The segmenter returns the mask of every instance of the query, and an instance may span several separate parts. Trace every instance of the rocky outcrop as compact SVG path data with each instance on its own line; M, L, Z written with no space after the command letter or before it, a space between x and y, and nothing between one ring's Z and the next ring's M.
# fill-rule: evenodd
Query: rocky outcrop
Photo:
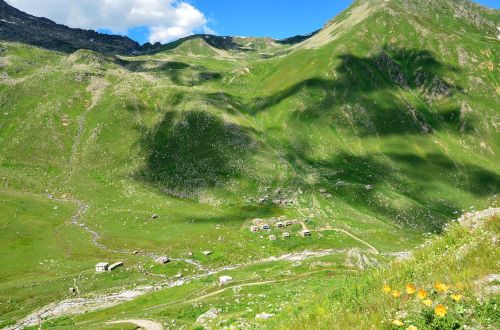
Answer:
M143 50L141 46L136 42L127 37L103 34L90 30L76 29L58 24L48 19L33 16L23 12L9 5L5 1L0 0L0 40L15 42L19 42L44 48L63 52L70 53L80 49L88 49L104 53L126 55L132 55Z

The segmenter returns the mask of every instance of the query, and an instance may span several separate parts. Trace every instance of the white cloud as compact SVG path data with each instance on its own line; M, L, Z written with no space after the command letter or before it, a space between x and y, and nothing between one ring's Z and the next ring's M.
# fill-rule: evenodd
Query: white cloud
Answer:
M91 29L107 29L115 33L126 34L129 29L142 26L148 27L150 32L149 42L167 42L190 35L198 31L213 31L208 28L206 16L192 5L180 0L42 0L5 0L10 4L19 9L36 16L46 17L56 22L73 27Z

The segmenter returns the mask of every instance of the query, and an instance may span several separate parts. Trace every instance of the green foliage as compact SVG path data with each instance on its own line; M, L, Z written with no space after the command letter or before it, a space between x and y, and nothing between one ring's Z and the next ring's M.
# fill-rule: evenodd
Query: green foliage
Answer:
M55 319L43 322L43 323L41 327L42 329L46 329L58 327L67 327L75 325L75 323L72 318L68 317L61 317Z
M365 249L369 243L383 254L408 250L422 243L430 232L439 233L448 221L468 210L486 208L498 204L500 177L497 114L500 99L499 52L495 33L500 14L465 2L435 1L364 0L356 3L317 34L280 43L271 40L193 36L166 46L160 51L136 57L116 57L82 49L69 55L18 44L2 42L0 56L0 218L0 280L0 313L6 319L18 319L50 302L72 297L67 290L77 283L83 294L117 291L139 283L154 284L181 273L186 277L199 274L201 267L213 269L306 250L339 249L324 272L309 276L311 283L299 277L312 271L305 266L257 264L234 271L243 280L278 278L280 271L292 272L286 298L282 287L248 289L257 295L270 293L263 301L274 306L284 298L308 305L293 291L296 284L327 302L305 317L309 305L295 307L288 313L307 320L329 319L332 309L347 323L361 320L353 316L378 308L388 312L391 306L379 293L378 284L393 275L373 270L374 275L344 276L347 249ZM304 221L310 214L315 215L308 225L313 231L328 228L343 229L358 239L338 231L315 232L309 240L299 237L300 223L290 227L291 238L281 240L282 230L273 227L269 233L249 233L252 220L283 216ZM420 279L422 285L433 281L426 272L441 276L449 265L418 256L425 266L392 268L402 276L393 279L399 287L407 280ZM100 313L81 316L96 324L119 312L134 313L175 298L160 294ZM168 290L179 300L217 280L211 277L199 279L191 287ZM113 273L94 275L93 266L102 260L125 261L125 267ZM188 303L158 316L166 319L178 312L191 322L202 312ZM451 252L466 240L467 232L444 236L440 250ZM254 319L254 306L235 303L230 316ZM470 257L468 266L474 274L484 273L488 268ZM166 255L176 260L168 265L152 265L154 255ZM384 318L368 313L363 322L369 326L376 325ZM457 277L469 277L456 263ZM365 303L366 296L373 297L373 305ZM203 256L204 249L214 251L211 256ZM271 233L279 237L277 241L267 239ZM225 307L217 295L212 300ZM336 281L327 281L331 271Z
M347 278L328 294L322 293L312 301L322 300L322 304L314 303L303 310L299 310L292 320L282 319L282 323L274 323L274 327L300 329L304 323L318 329L342 329L356 327L366 328L376 324L381 324L383 328L398 328L391 323L395 320L401 320L406 326L413 325L420 329L460 329L466 326L481 328L496 328L500 323L497 315L498 297L487 293L492 284L484 280L485 276L495 271L495 264L500 258L497 245L492 238L499 233L496 229L500 218L496 217L477 229L472 230L457 224L452 225L441 237L437 237L415 252L414 256L409 260L393 263L389 268L369 271L356 278ZM418 288L424 289L432 303L431 307L426 306L413 294L405 294L406 283L413 283ZM451 287L446 293L436 291L433 284L444 281ZM436 315L434 309L438 304L444 305L448 312L444 318ZM458 301L454 301L450 295L459 294L463 297ZM386 294L382 291L384 285L388 285L392 291ZM391 295L394 290L400 291L402 295L395 298Z

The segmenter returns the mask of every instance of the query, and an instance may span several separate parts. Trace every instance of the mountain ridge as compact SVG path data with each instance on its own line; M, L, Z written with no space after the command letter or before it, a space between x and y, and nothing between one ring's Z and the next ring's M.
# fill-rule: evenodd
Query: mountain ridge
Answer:
M458 6L447 1L442 2L431 0L425 1L418 5L411 2L398 0L356 0L344 12L325 23L322 28L311 33L282 39L224 36L220 36L205 34L197 34L176 40L166 44L157 43L153 45L149 43L141 45L127 37L99 33L92 30L75 29L54 22L46 18L34 16L23 12L7 4L4 0L0 0L0 40L21 42L64 52L71 52L81 49L93 50L108 54L123 55L129 56L159 52L167 49L171 49L185 42L196 39L201 39L210 46L226 51L245 51L241 38L258 40L262 47L269 48L269 43L272 43L291 46L295 49L317 47L332 41L336 36L336 31L346 31L343 25L347 24L351 26L360 23L372 11L379 10L384 7L395 8L400 7L415 11L430 7L448 10L453 9L455 18L464 20L478 26L488 26L493 32L493 36L496 36L496 24L491 20L472 14L471 9L494 13L499 11L487 8L468 0L461 0ZM31 32L37 29L37 33Z
M37 17L18 10L4 1L0 0L0 40L23 43L63 52L73 52L80 49L87 49L101 52L106 54L130 56L156 52L171 48L186 41L197 39L204 39L209 45L221 50L232 51L242 50L241 45L232 41L244 39L258 40L262 43L275 42L285 44L294 44L307 39L318 31L305 35L299 35L281 40L277 40L270 38L262 38L226 36L219 36L207 34L197 34L189 36L164 44L157 43L153 45L149 43L141 45L127 37L123 36L105 34L90 30L71 28L42 17ZM38 33L31 33L34 29Z

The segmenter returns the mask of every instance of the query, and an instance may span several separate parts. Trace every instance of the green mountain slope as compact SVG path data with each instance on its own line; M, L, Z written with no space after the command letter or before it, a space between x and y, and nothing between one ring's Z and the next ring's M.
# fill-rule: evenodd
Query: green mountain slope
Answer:
M455 329L459 328L494 329L500 325L500 320L497 310L499 302L498 268L494 266L498 260L498 245L499 223L498 216L479 219L475 215L463 222L452 224L441 237L428 241L425 246L418 248L412 257L407 260L395 262L386 268L367 272L355 280L347 279L339 283L335 283L320 295L306 298L294 308L290 308L286 315L295 315L291 318L282 317L273 324L271 328L288 329L302 329L307 327L317 329L344 329L359 328L406 329L412 326L418 329ZM444 306L445 316L437 314L437 307Z
M206 271L306 250L320 251L332 249L339 253L332 262L342 264L348 250L357 249L371 256L374 249L385 258L394 252L410 249L421 243L429 232L440 233L445 223L468 210L496 206L500 184L499 150L500 42L496 36L500 13L465 1L359 0L315 34L283 43L267 39L196 36L167 45L148 55L123 58L82 49L69 55L16 43L0 43L0 233L7 243L0 248L0 261L19 260L20 266L0 270L0 301L0 321L8 325L49 303L73 296L67 289L78 285L82 295L115 291L144 282L156 284L179 273L194 278ZM249 233L255 218L272 224L281 216L296 220L290 229L291 239L281 239L281 230L271 229L277 240L269 241L267 232ZM101 276L94 274L92 266L102 260L125 261L125 269ZM174 260L164 268L154 264L154 259L165 254ZM255 273L265 277L264 268L246 269L237 274L243 277ZM194 324L196 312L186 309L186 324ZM304 227L314 231L308 240L299 236ZM315 291L326 278L320 278L308 288ZM174 312L168 310L161 319L169 319ZM47 261L60 265L48 269ZM25 250L37 250L27 258ZM214 252L204 257L203 250Z

